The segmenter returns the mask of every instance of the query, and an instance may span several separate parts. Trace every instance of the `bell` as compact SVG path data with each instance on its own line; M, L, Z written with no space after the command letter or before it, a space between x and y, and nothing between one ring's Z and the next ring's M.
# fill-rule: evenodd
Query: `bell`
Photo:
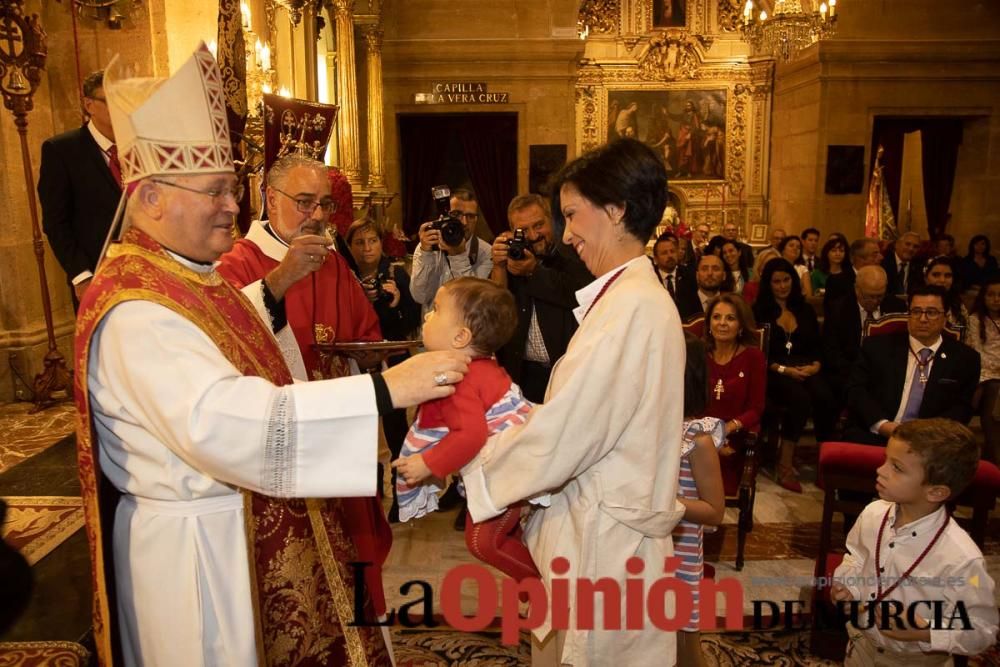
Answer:
M21 73L20 69L13 69L8 79L8 82L6 88L15 94L20 94L29 89L29 87L25 79Z

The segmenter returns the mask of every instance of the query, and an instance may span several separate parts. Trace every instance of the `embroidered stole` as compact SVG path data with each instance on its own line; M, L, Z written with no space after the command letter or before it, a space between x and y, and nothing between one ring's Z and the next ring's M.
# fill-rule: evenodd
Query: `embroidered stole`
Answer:
M95 595L93 615L95 639L100 665L112 665L120 655L114 604L111 528L119 493L100 472L88 390L88 363L92 336L100 322L115 305L132 300L150 301L168 308L201 328L231 363L245 375L262 377L281 387L293 381L274 339L245 297L214 271L203 275L178 263L153 239L133 227L109 252L109 258L99 269L84 298L77 319L74 387L77 407L77 452ZM346 563L357 560L356 551L343 532L344 512L338 499L284 499L268 497L244 490L245 519L256 630L258 662L262 665L341 665L382 667L391 664L380 627L354 626L354 575ZM374 617L370 596L365 597L365 616Z

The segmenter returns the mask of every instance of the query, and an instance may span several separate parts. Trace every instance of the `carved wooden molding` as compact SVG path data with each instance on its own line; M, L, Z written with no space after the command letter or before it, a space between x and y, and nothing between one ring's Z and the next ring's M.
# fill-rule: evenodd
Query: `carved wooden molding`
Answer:
M584 25L588 26L591 32L609 34L618 33L620 24L620 0L584 0L579 11L579 21Z

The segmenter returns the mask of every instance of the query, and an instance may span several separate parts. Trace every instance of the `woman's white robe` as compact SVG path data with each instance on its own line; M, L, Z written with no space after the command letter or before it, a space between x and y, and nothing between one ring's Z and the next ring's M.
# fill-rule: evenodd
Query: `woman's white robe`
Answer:
M671 532L684 513L677 497L683 413L685 347L680 318L673 302L658 280L647 257L633 259L584 319L583 315L614 270L577 292L581 325L552 374L545 401L524 424L496 434L463 473L473 520L487 519L517 501L549 492L549 505L531 514L524 538L550 592L552 559L561 555L569 560L571 617L575 618L575 579L613 577L624 590L626 560L636 555L645 561L645 588L663 575L664 559L673 554ZM674 665L676 634L655 628L646 616L644 631L610 631L597 595L594 631L571 629L565 636L562 664L601 667L605 665ZM552 628L547 624L534 632L542 640Z

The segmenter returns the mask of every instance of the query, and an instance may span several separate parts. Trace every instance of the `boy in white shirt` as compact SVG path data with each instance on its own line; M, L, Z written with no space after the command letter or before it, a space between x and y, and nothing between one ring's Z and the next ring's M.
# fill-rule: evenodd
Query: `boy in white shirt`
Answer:
M986 650L996 641L998 618L993 581L987 573L982 553L967 533L950 518L944 503L961 492L976 474L980 450L970 430L948 418L907 421L895 431L888 442L885 463L878 468L876 488L880 498L867 506L847 536L847 553L836 571L830 597L836 602L858 601L868 606L858 613L858 622L849 624L846 666L952 665L951 654L975 655ZM903 605L898 617L892 618L891 606L898 606ZM868 609L874 603L874 623L869 623Z

